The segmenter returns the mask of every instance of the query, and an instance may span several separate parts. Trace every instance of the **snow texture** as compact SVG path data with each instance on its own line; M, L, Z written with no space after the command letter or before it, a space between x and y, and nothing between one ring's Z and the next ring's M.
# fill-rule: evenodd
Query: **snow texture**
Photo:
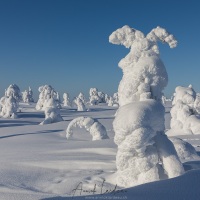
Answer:
M175 137L169 137L169 138L173 144L179 157L179 159L183 162L191 160L199 160L200 158L197 153L194 147L189 143L179 138Z
M109 41L114 44L122 44L127 48L131 48L129 54L119 62L119 67L121 67L123 71L123 76L118 88L119 106L113 125L115 133L115 142L118 146L118 150L116 159L117 173L117 183L121 186L128 187L158 180L166 176L170 178L178 176L184 173L183 167L178 157L175 149L172 143L164 133L164 108L161 103L162 91L167 84L168 76L164 65L159 56L157 41L161 41L164 43L168 43L171 48L176 47L177 43L174 37L165 30L165 29L158 27L152 30L146 37L143 33L128 26L124 26L112 33L109 38ZM161 167L159 164L161 160Z
M109 138L107 134L106 128L97 120L94 119L90 117L80 117L73 119L69 124L66 130L66 136L68 140L73 134L73 128L78 126L78 127L82 128L83 126L92 136L92 140L98 140L107 139Z
M19 102L21 98L20 94L20 90L18 86L15 84L11 84L5 91L5 96L0 99L0 116L6 118L17 118L17 112L19 104Z
M171 110L171 114L172 118L170 123L171 129L178 130L182 130L183 134L200 134L200 119L198 115L199 114L200 104L200 97L198 96L194 90L191 85L188 87L182 87L180 86L176 87L172 104L173 106Z

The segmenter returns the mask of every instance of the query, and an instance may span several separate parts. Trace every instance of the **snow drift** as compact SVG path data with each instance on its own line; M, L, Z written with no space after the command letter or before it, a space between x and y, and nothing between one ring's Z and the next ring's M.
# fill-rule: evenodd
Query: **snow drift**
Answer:
M200 158L197 153L194 147L189 143L179 138L175 137L169 137L169 138L173 144L181 161L184 162L190 160L200 159Z

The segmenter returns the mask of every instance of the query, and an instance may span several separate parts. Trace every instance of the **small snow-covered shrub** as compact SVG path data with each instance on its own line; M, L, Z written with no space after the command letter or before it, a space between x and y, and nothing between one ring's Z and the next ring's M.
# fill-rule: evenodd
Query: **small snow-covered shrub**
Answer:
M29 87L28 92L26 89L23 93L22 91L22 99L24 103L29 103L34 102L32 89Z
M70 101L69 94L68 93L64 93L63 96L63 105L67 107L71 107L71 102Z
M108 101L108 106L113 106L114 105L114 101L113 97L110 96L109 100Z
M120 103L119 102L118 92L113 94L114 103L116 104Z
M74 101L74 102L77 106L77 111L86 111L86 109L85 105L82 100L82 98L81 100L78 96Z
M41 125L53 123L59 122L64 120L63 119L60 114L60 110L57 106L57 103L55 99L53 98L51 98L47 100L45 107L45 120L39 124Z
M29 87L28 91L29 97L29 102L34 102L33 96L33 92L30 86Z
M170 112L171 112L171 117L172 117L170 125L172 129L176 130L181 129L184 133L189 134L200 134L200 118L197 116L199 111L199 97L194 90L191 85L188 87L182 87L180 86L176 87L172 104L173 106Z
M78 127L82 128L83 126L92 136L92 140L98 140L107 139L109 138L107 134L106 128L97 120L94 119L90 117L80 117L73 119L69 124L66 130L66 136L68 140L73 134L73 128L78 126Z
M108 94L105 94L105 103L107 103L108 104L110 97Z
M123 71L123 76L118 88L119 106L120 106L115 116L113 126L115 133L114 141L118 146L118 150L116 158L117 174L117 184L121 186L128 187L152 181L158 180L165 175L170 178L181 175L184 171L183 167L179 159L172 143L164 133L164 108L161 102L162 92L168 81L168 76L164 65L159 56L157 41L161 41L164 43L168 43L171 48L176 47L177 42L174 37L161 27L157 27L145 36L142 32L128 26L124 26L110 34L109 41L114 44L121 44L130 49L130 53L119 62L119 66ZM162 162L160 167L159 162Z
M89 95L90 95L89 100L90 98L90 104L93 105L98 105L100 100L100 97L98 95L98 89L96 88L90 88Z
M19 104L19 102L21 98L20 94L20 90L18 86L15 84L11 84L5 91L5 96L1 98L0 102L1 108L0 116L1 116L5 118L17 118L17 112Z
M85 105L87 103L86 100L85 96L81 91L78 96L79 100L80 98Z
M98 92L99 99L99 103L106 103L105 98L105 94L104 93L100 91L101 92Z
M190 160L196 159L200 159L200 158L197 153L195 149L191 144L187 142L182 140L182 139L175 137L169 137L169 138L173 144L181 161L184 162Z

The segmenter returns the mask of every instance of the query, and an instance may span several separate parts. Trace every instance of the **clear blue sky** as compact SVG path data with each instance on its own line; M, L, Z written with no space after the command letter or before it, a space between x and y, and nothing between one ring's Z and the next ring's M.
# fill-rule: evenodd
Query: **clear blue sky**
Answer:
M68 91L72 97L76 95L81 91L87 94L90 87L96 87L100 90L110 94L116 92L122 76L122 71L118 67L118 63L129 51L122 46L113 45L108 42L108 38L111 33L125 24L142 31L146 34L158 25L166 29L170 32L175 35L179 43L178 47L174 49L170 49L167 45L160 44L161 57L165 64L169 77L169 84L165 91L166 95L170 96L177 85L181 85L186 86L191 83L196 91L200 92L200 25L200 3L196 0L190 0L183 1L173 0L145 0L141 1L129 0L0 0L0 95L4 95L4 90L10 83L16 83L22 91L31 86L38 99L38 94L37 90L40 85L50 84L61 94Z

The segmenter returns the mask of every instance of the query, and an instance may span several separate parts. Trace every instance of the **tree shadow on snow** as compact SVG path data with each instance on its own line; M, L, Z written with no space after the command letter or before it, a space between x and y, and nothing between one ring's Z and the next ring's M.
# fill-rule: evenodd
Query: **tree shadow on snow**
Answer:
M183 164L185 171L193 170L196 169L200 169L200 160L196 160L198 161L190 161L183 163Z
M90 108L89 112L95 112L104 111L117 110L117 108L113 107L115 108L110 108L106 109L102 108Z
M9 127L18 126L33 125L38 125L38 122L25 121L19 120L15 119L17 120L13 120L7 119L9 120L0 120L1 124L0 122L0 127Z
M45 134L59 132L64 131L61 129L59 130L48 130L40 131L32 133L29 133L15 134L3 136L0 137L0 139L5 139L6 138L19 136L30 135L41 134Z
M45 117L44 113L18 113L18 118L44 118Z

